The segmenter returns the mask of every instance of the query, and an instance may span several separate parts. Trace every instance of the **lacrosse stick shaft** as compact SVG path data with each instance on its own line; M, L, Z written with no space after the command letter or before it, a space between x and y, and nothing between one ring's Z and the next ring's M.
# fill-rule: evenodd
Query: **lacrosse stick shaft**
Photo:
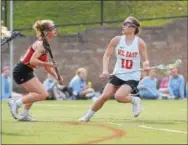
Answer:
M58 77L58 80L61 80L61 78L58 70L56 66L55 68L54 68L56 73ZM56 62L55 61L52 53L51 50L49 52L52 62L56 64Z
M163 70L167 70L177 67L181 64L182 61L179 59L177 60L176 61L174 64L163 65L163 64L156 66L151 67L146 70L149 70L156 69ZM111 75L118 75L130 73L139 71L143 71L145 69L139 69L137 70L129 71L120 73L116 73L112 74L114 73L110 74Z
M124 74L131 73L139 71L144 71L143 67L142 69L141 69L130 71L119 73L111 73L110 76L115 75L119 75ZM156 69L156 67L151 67L146 70L149 70Z
M52 62L56 64L56 62L52 53L50 45L44 36L43 45L44 43L44 48L49 52ZM61 79L59 72L56 66L55 68L54 68L57 75L58 77L59 82Z

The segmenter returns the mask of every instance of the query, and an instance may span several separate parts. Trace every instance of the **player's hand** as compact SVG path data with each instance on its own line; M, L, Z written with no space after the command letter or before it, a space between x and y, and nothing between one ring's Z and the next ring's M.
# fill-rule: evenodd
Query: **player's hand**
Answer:
M146 71L150 70L149 63L149 61L147 60L143 62L143 67L144 71Z
M109 72L104 72L100 75L100 79L104 80L109 78L110 77Z
M45 66L50 67L56 67L58 65L52 62L45 62Z

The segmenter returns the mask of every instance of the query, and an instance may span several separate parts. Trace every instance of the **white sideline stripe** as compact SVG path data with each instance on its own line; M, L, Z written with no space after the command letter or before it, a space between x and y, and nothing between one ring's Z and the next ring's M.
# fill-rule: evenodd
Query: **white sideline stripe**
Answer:
M167 132L171 132L178 133L187 134L187 132L186 131L174 130L162 128L156 128L148 126L143 125L139 125L139 127L153 130L158 130Z

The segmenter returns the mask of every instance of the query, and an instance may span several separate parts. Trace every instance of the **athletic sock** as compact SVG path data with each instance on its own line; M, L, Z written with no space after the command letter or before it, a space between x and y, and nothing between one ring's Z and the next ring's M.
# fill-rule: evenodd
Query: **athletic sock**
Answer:
M20 99L16 100L16 103L20 108L23 104L22 98L21 97Z
M94 111L90 108L85 116L85 117L90 119L95 113L95 111Z
M25 109L24 107L22 114L26 115L29 114L29 109Z
M132 104L135 104L136 100L136 96L135 98L133 95L131 100Z

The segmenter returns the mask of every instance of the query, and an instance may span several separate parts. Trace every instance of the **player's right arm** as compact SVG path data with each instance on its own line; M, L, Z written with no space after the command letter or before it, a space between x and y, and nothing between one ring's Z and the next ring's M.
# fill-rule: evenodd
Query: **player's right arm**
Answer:
M99 77L104 78L108 78L109 74L108 70L109 60L112 53L119 42L121 37L122 36L117 36L113 38L112 38L109 44L108 45L103 57L103 71L101 76Z

